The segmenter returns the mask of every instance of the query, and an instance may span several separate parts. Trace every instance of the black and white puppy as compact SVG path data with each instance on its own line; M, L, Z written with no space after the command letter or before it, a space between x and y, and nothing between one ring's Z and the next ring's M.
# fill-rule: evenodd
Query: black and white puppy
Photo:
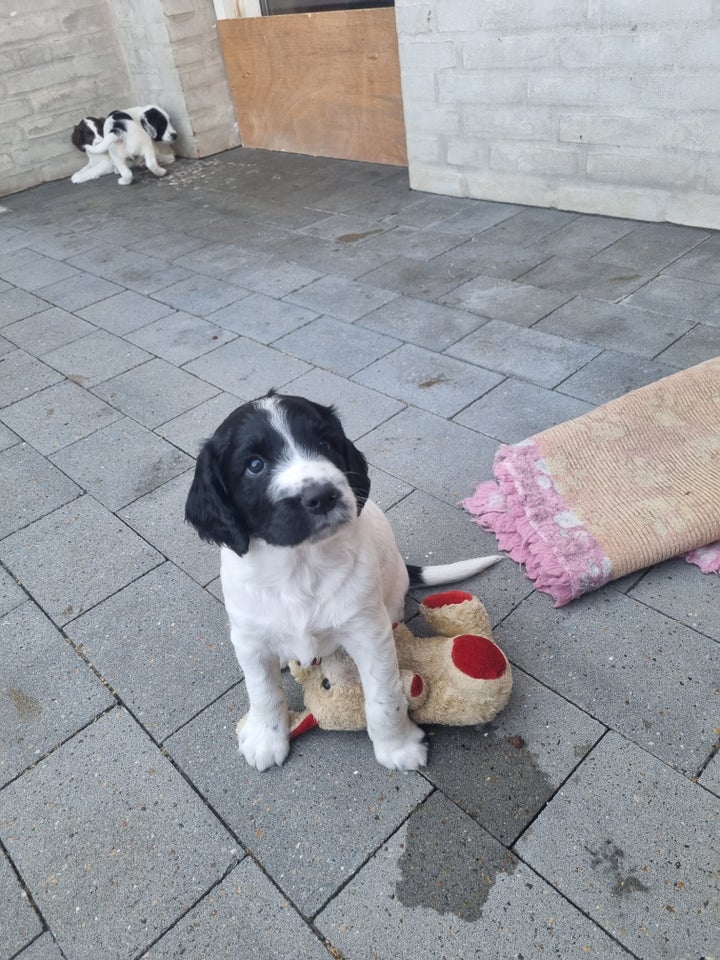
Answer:
M291 659L306 665L342 646L356 663L364 691L368 730L378 762L392 769L415 769L425 764L427 750L422 730L409 719L398 670L392 623L401 619L409 582L430 585L469 577L499 560L494 556L435 567L406 567L386 516L368 496L370 485L366 459L346 436L334 409L301 398L273 393L243 405L230 414L200 451L184 514L203 539L221 546L221 578L234 648L245 678L251 708L238 734L240 750L250 764L261 770L284 761L289 751L288 709L281 683L281 665Z
M85 147L87 155L99 155L107 152L116 172L120 175L118 182L122 185L131 184L133 177L130 165L134 160L142 160L147 168L158 178L166 174L166 169L160 166L157 159L155 143L172 143L178 136L172 125L166 111L155 105L144 106L112 111L104 121L102 139Z

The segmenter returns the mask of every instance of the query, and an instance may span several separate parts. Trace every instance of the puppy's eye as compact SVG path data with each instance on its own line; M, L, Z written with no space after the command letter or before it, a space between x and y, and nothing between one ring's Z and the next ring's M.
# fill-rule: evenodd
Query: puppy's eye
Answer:
M264 460L259 457L251 457L246 464L246 472L252 475L257 475L262 473L266 465Z

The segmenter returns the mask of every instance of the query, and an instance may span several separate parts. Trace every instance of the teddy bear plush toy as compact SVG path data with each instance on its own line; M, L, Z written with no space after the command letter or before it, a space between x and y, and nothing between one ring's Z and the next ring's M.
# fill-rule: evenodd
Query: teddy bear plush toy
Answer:
M489 722L506 704L512 687L511 667L504 654L491 639L491 627L485 607L475 596L463 591L448 591L427 596L420 605L422 615L434 637L415 637L405 624L398 624L394 629L399 665L410 716L419 724L469 725ZM290 671L303 688L305 711L291 713L291 738L315 727L336 730L359 730L366 726L363 692L355 665L345 651L339 650L307 668L291 662Z

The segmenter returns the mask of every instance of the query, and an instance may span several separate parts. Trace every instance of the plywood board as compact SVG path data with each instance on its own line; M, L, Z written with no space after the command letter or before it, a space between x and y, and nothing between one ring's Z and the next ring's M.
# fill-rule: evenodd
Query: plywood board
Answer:
M406 166L407 160L394 8L381 8L217 21L218 31L241 136L244 146Z

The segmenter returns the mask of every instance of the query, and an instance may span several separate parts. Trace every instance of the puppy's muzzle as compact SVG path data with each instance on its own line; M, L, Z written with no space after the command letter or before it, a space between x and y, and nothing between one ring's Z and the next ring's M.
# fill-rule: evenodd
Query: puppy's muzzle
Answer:
M326 516L334 510L341 499L340 491L331 483L312 483L304 488L300 497L302 504L309 514L319 517Z

